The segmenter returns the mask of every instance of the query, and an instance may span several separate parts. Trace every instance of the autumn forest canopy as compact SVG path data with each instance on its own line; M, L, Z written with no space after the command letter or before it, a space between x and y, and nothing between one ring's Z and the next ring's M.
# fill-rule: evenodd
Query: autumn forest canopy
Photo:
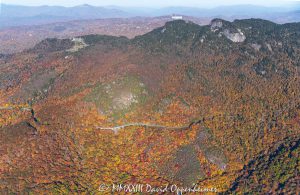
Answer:
M175 20L144 34L132 38L96 34L77 36L73 38L47 38L30 48L18 53L0 55L0 194L110 194L110 191L103 192L98 190L101 184L147 184L153 186L177 185L183 187L199 186L203 188L212 188L221 194L275 194L280 193L299 194L300 111L300 23L279 24L260 19L244 19L231 22L221 19L215 19L206 25L199 25L189 21Z

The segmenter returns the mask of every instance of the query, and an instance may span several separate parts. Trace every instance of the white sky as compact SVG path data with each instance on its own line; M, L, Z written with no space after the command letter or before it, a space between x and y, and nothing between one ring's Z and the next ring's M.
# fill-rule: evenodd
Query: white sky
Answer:
M0 0L0 3L22 5L55 5L70 6L74 6L82 4L88 4L98 6L105 6L109 5L141 7L154 7L177 6L187 6L191 7L195 6L200 7L213 7L225 5L244 4L249 4L269 6L284 6L290 4L291 2L300 1L298 0Z

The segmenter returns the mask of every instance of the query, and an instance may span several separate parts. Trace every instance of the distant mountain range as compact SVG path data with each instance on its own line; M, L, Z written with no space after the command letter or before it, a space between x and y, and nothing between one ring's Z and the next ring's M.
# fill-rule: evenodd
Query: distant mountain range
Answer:
M87 19L108 18L121 18L133 16L121 10L113 9L109 9L101 7L96 7L88 5L84 5L72 7L52 6L39 6L35 7L12 5L7 5L3 4L1 9L0 16L0 28L12 26L28 25L37 24L43 24L47 23L56 22Z
M2 4L1 15L1 17L32 17L42 15L47 15L60 17L79 18L100 18L123 17L127 17L130 15L129 14L117 9L100 7L97 7L85 4L86 5L81 5L73 7L53 6L26 6L10 5Z
M243 5L225 6L209 9L190 7L181 7L151 8L145 8L141 7L137 8L131 7L120 7L116 6L98 7L86 4L73 7L51 6L24 6L1 4L0 21L0 28L6 27L39 24L45 24L55 22L89 19L116 18L126 18L139 16L146 17L153 17L176 14L198 17L223 18L228 20L250 18L259 18L271 20L278 23L295 22L300 21L300 9L297 3L291 7L267 7L252 5Z

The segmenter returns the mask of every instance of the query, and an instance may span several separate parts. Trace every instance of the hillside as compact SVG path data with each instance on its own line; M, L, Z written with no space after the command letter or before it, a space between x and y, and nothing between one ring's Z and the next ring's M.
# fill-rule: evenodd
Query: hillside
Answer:
M267 170L264 159L270 156L289 167L299 166L299 155L293 144L299 140L300 113L299 68L300 24L296 23L279 25L265 20L258 19L236 20L231 22L215 18L209 25L201 26L191 22L181 21L172 21L150 32L131 39L104 35L89 35L68 39L45 39L34 47L19 54L2 55L0 59L0 134L1 152L0 163L0 192L9 193L99 193L99 184L127 183L150 184L154 186L161 186L166 184L191 187L194 183L207 188L214 187L219 192L228 192L233 193L247 190L242 182L245 177L252 189L259 185L257 179L245 174L247 170L257 169L253 174L258 176L266 173L265 184L257 188L258 192L266 192L271 188L278 192L285 191L294 192L298 189L292 184L298 180L297 175L289 172L275 172L280 180L279 184L271 179L272 167L276 168L277 164L270 159L271 168ZM277 153L276 145L283 143L284 153ZM290 137L294 137L293 141L284 143ZM295 158L284 158L286 154Z
M149 17L117 18L112 18L89 20L80 20L64 22L56 22L49 24L38 25L35 22L35 25L21 26L0 29L0 54L10 54L19 52L34 47L34 45L47 38L58 38L62 39L71 38L75 36L82 36L92 34L99 34L115 36L125 36L129 38L134 38L135 36L144 34L149 32L156 28L163 26L167 22L173 19L169 16L164 16L160 17ZM200 25L209 24L210 19L206 18L196 18L184 16L185 20L189 20Z
M283 193L296 194L299 187L299 163L300 155L299 147L300 141L298 137L294 138L288 138L285 140L276 144L272 149L265 154L261 154L254 160L249 162L248 166L245 166L240 177L238 177L231 187L227 193L239 192L246 193L252 192L257 193L279 193L277 192ZM271 183L274 185L265 185Z

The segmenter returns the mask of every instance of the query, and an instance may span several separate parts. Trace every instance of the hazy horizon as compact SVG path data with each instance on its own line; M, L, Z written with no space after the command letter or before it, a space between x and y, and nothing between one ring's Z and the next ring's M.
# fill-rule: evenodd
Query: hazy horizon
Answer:
M0 4L16 5L31 6L41 6L45 5L52 6L62 6L71 7L80 5L87 4L94 6L112 6L135 7L143 7L156 8L178 6L191 7L206 8L210 8L222 6L243 5L253 5L271 7L281 7L279 6L287 7L291 6L295 3L300 2L300 1L296 0L273 0L275 1L268 0L264 1L256 0L245 0L241 1L235 0L204 0L206 1L187 0L183 1L179 0L167 0L163 1L157 0L148 1L144 0L129 0L125 1L119 0L104 1L88 0L79 0L75 2L71 2L67 0L55 0L51 1L35 0L0 0Z

